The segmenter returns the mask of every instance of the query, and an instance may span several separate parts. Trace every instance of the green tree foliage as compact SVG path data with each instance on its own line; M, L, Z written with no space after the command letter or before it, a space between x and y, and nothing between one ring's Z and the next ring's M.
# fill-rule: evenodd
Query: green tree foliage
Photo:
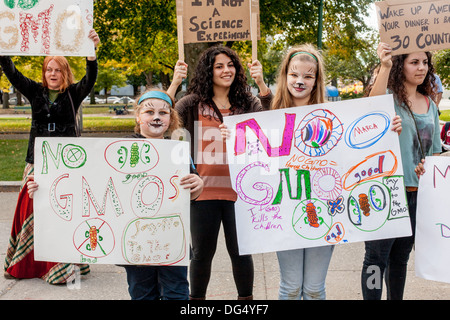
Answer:
M115 60L127 66L126 74L137 76L143 73L146 77L148 86L152 85L153 74L166 73L170 72L178 57L175 12L175 1L163 0L144 0L140 1L128 0L97 0L94 7L95 13L94 26L102 41L99 52L99 61Z
M450 88L450 49L446 49L448 50L441 50L434 54L434 66L436 70L436 72L439 76L441 80L444 87L448 89Z

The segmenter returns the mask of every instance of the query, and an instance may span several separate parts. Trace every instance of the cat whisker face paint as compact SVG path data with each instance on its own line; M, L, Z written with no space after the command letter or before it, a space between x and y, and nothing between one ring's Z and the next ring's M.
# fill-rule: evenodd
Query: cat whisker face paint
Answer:
M158 99L146 99L143 103L138 119L141 129L141 134L148 138L163 138L165 133L169 127L171 119L170 115L171 111L170 106L166 101Z
M301 56L297 56L289 62L287 77L287 81L288 89L296 105L304 105L308 103L302 103L302 101L309 101L312 92L316 84L316 80L317 64L314 62L297 58Z

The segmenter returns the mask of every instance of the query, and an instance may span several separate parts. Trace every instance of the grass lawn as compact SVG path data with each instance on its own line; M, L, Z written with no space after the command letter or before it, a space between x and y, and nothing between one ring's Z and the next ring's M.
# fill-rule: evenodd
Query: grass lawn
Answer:
M22 180L23 172L26 164L25 161L26 153L28 145L28 139L22 140L0 140L0 181L18 181Z
M440 120L447 122L450 121L450 110L443 110L441 111Z
M27 139L22 140L0 139L0 181L20 181L22 178L23 171L26 164L25 160L28 143ZM123 131L131 134L134 129L135 122L134 118L114 118L110 116L103 116L99 117L83 117L83 132L96 131ZM29 132L31 125L31 118L19 118L12 115L6 118L0 118L0 132ZM83 114L89 114L108 113L108 108L96 108L83 108Z
M106 117L83 117L83 131L125 131L132 132L135 124L134 118L113 118L105 116ZM0 118L0 132L29 132L31 125L31 119L23 118L19 118L10 117L6 118Z

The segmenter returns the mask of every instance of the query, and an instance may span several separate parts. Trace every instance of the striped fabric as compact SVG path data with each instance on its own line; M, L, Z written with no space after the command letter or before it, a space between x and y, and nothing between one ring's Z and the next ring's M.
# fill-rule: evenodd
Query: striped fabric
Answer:
M237 195L232 188L226 154L226 142L221 138L221 133L219 128L220 122L213 117L207 117L203 116L200 110L199 117L197 140L198 150L196 160L198 173L202 178L204 182L204 188L202 193L197 200L221 200L236 201ZM231 112L226 109L221 109L222 116L226 116Z

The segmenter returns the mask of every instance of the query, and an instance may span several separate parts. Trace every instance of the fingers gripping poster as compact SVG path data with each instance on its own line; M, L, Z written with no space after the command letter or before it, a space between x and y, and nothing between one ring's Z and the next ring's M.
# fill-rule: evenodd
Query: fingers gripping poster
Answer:
M449 253L450 243L450 207L448 202L448 198L450 187L450 157L438 156L440 157L427 157L425 161L425 174L420 177L417 203L417 207L415 253L415 263L416 275L425 279L450 283L450 276L449 271L450 257Z
M411 235L411 230L403 179L403 171L397 134L390 129L395 115L392 95L378 97L329 103L226 117L224 121L231 134L226 144L232 184L239 197L235 205L240 254L261 253Z
M190 192L179 185L181 178L189 174L189 154L188 143L168 140L73 138L37 138L35 146L35 179L39 187L34 197L35 259L39 261L48 261L69 263L163 265L188 265L189 218Z
M88 37L89 32L93 27L93 0L72 0L68 1L42 0L0 0L0 55L31 55L35 56L50 55L79 56L91 56L95 55L94 43Z

